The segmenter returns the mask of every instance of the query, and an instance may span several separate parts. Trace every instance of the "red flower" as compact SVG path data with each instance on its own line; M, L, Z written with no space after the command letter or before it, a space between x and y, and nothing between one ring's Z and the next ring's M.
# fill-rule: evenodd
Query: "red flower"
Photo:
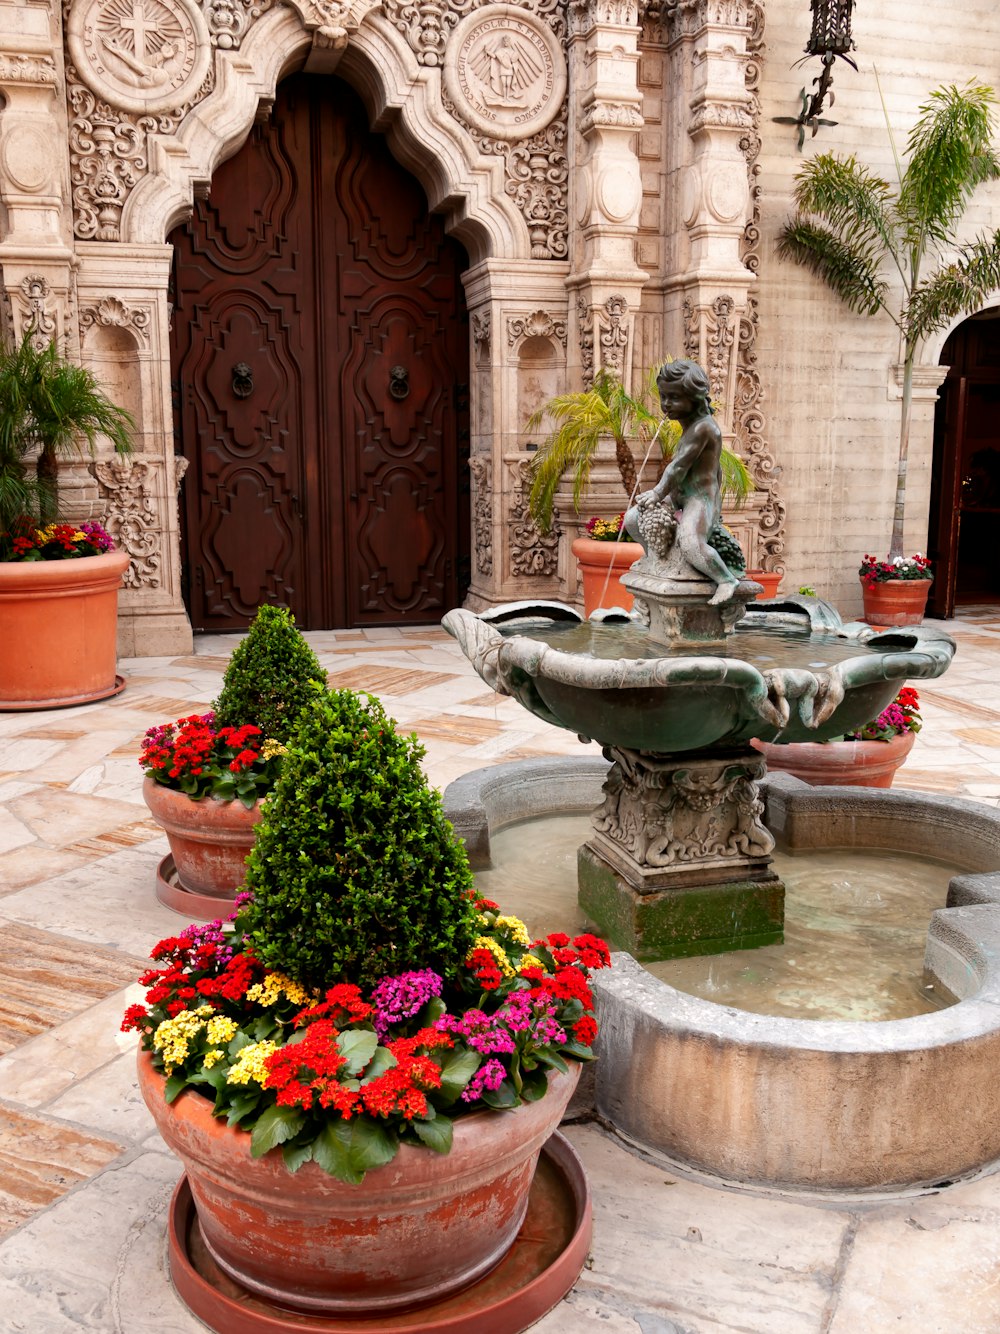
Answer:
M592 1045L597 1035L598 1029L596 1022L590 1015L583 1015L573 1027L574 1036L581 1045L588 1047Z
M137 1003L129 1006L125 1012L121 1026L121 1031L126 1032L131 1030L142 1031L149 1025L149 1015L145 1008Z

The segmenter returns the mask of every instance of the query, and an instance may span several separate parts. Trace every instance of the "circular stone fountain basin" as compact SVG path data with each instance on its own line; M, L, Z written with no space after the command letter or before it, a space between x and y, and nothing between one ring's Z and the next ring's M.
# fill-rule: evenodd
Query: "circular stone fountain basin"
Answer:
M791 852L813 849L880 849L951 861L969 870L949 883L948 904L931 918L924 963L929 979L958 998L956 1004L934 1013L889 1021L798 1020L757 1015L685 994L645 972L629 955L616 954L613 968L594 977L601 1029L594 1098L597 1111L636 1146L736 1182L821 1191L882 1191L934 1185L976 1172L1000 1159L1000 1088L993 1075L1000 1056L1000 812L969 801L928 794L852 788L813 788L780 774L766 781L766 825ZM445 792L446 812L480 864L488 856L490 832L514 821L549 811L592 810L607 766L593 758L518 762L468 775Z

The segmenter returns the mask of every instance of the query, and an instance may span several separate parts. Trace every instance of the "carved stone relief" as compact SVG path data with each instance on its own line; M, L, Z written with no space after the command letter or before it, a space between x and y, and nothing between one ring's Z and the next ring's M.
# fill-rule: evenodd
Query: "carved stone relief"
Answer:
M493 510L491 475L492 469L490 461L482 458L472 458L470 465L474 488L473 513L473 536L477 572L485 576L491 575L494 567L492 522Z
M518 14L508 4L488 4L463 17L456 26L444 62L444 85L458 116L473 129L497 139L516 142L540 133L556 117L565 95L567 78L564 52L550 27L529 11Z
M208 72L212 50L206 21L192 0L74 0L69 11L67 42L71 59L82 81L100 98L119 108L145 116L179 106L197 93Z
M509 545L509 574L513 577L531 577L552 576L557 572L559 539L561 530L556 521L548 534L541 533L532 519L528 507L528 493L530 489L530 462L522 459L514 467L514 484L511 490L511 503L508 517L510 538Z
M109 296L98 301L96 305L83 307L80 312L80 329L82 335L94 326L127 328L132 331L140 342L148 342L151 316L148 309L127 305L117 297Z
M55 300L47 279L40 275L28 275L22 279L19 285L7 296L8 313L7 318L12 332L18 340L30 331L32 347L41 352L57 335L58 324Z
M554 318L544 310L537 310L530 315L507 318L507 344L510 349L522 338L536 337L557 338L565 349L567 345L567 328L565 319Z
M585 387L591 387L597 368L602 367L623 380L626 374L629 331L628 319L629 307L626 298L621 295L613 295L599 308L591 308L583 296L578 297L578 311L580 331L581 362ZM595 366L595 348L598 362Z
M202 10L213 45L222 50L238 49L242 39L255 19L271 7L272 0L202 0Z
M387 17L405 37L420 64L433 68L443 66L445 62L445 51L452 33L462 19L481 7L486 0L383 0L382 7ZM560 43L565 35L566 27L563 15L564 0L530 0L517 7L536 15L547 23Z
M476 362L481 363L489 360L491 341L491 317L489 311L478 313L473 313L470 318L471 328Z
M50 57L36 54L4 53L0 52L0 84L9 83L19 83L39 85L55 85L57 78L57 73L54 60Z
M696 861L732 862L735 868L751 859L767 858L775 842L761 821L764 809L757 786L767 767L761 759L737 756L714 760L667 759L624 748L605 748L605 757L614 762L604 785L605 801L592 817L598 849L603 838L642 870L677 869Z
M92 468L105 508L103 522L118 546L129 553L130 564L123 577L125 586L132 589L160 587L161 527L153 484L157 464L134 456L130 459L101 460L93 464Z

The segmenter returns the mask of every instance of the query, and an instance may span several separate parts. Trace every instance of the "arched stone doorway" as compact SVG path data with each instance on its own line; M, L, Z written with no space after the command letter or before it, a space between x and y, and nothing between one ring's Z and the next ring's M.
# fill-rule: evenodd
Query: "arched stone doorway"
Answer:
M189 465L183 494L182 534L189 609L195 629L226 630L245 626L261 601L289 605L306 628L435 622L464 596L468 583L468 323L460 275L468 258L429 209L420 185L394 160L383 138L370 132L364 108L352 89L336 77L297 75L280 84L271 118L255 126L247 143L215 172L209 197L197 202L192 219L175 230L171 350L178 440Z
M936 572L929 605L932 615L951 617L958 606L984 602L1000 602L1000 571L996 551L996 531L1000 518L1000 308L992 308L963 322L948 336L939 361L949 366L936 407L929 549Z

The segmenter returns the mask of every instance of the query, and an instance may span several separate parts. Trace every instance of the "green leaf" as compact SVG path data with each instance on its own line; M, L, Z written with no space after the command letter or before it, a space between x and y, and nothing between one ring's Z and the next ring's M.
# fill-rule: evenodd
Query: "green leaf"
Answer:
M439 997L432 997L423 1010L420 1017L419 1027L432 1027L436 1021L446 1013L447 1009L446 1003Z
M446 1154L451 1150L453 1135L453 1121L449 1118L438 1114L433 1120L426 1120L414 1119L411 1124L414 1131L423 1144L438 1153Z
M486 1105L495 1109L502 1110L516 1107L520 1102L511 1082L505 1078L496 1090L485 1089L481 1095L481 1101Z
M398 1138L387 1127L363 1118L356 1118L349 1123L352 1132L350 1152L352 1164L363 1172L385 1165L393 1160L398 1150Z
M539 1061L544 1064L553 1068L563 1073L567 1072L568 1066L566 1062L558 1052L541 1049L536 1052Z
M533 1102L541 1100L547 1092L547 1079L543 1070L534 1070L523 1078L521 1094L524 1101Z
M336 1041L337 1048L346 1061L346 1073L353 1075L361 1073L372 1059L378 1045L378 1038L374 1032L366 1030L350 1030L340 1034Z
M259 1104L262 1095L255 1092L249 1092L238 1095L234 1098L231 1104L226 1123L231 1127L237 1124L249 1114L255 1111Z
M171 1104L188 1085L190 1081L186 1075L182 1073L174 1073L167 1078L164 1091L164 1099L167 1104Z
M366 1067L364 1073L364 1078L360 1081L360 1085L365 1085L398 1064L397 1059L387 1048L378 1047L372 1059Z
M297 1172L302 1165L313 1158L314 1141L310 1140L304 1143L290 1142L282 1145L282 1154L285 1165L291 1173Z
M253 1039L242 1029L238 1029L228 1044L227 1051L230 1058L234 1060L238 1054L245 1046L249 1045Z
M329 1175L348 1184L357 1185L363 1181L364 1171L353 1164L350 1153L351 1137L351 1122L340 1121L327 1123L323 1128L313 1144L313 1158Z
M458 1098L480 1066L482 1058L477 1052L465 1049L450 1051L442 1064L442 1074L438 1100L446 1104Z
M297 1108L271 1106L265 1110L253 1128L251 1138L251 1153L254 1158L261 1157L277 1145L294 1138L305 1124L305 1114Z

